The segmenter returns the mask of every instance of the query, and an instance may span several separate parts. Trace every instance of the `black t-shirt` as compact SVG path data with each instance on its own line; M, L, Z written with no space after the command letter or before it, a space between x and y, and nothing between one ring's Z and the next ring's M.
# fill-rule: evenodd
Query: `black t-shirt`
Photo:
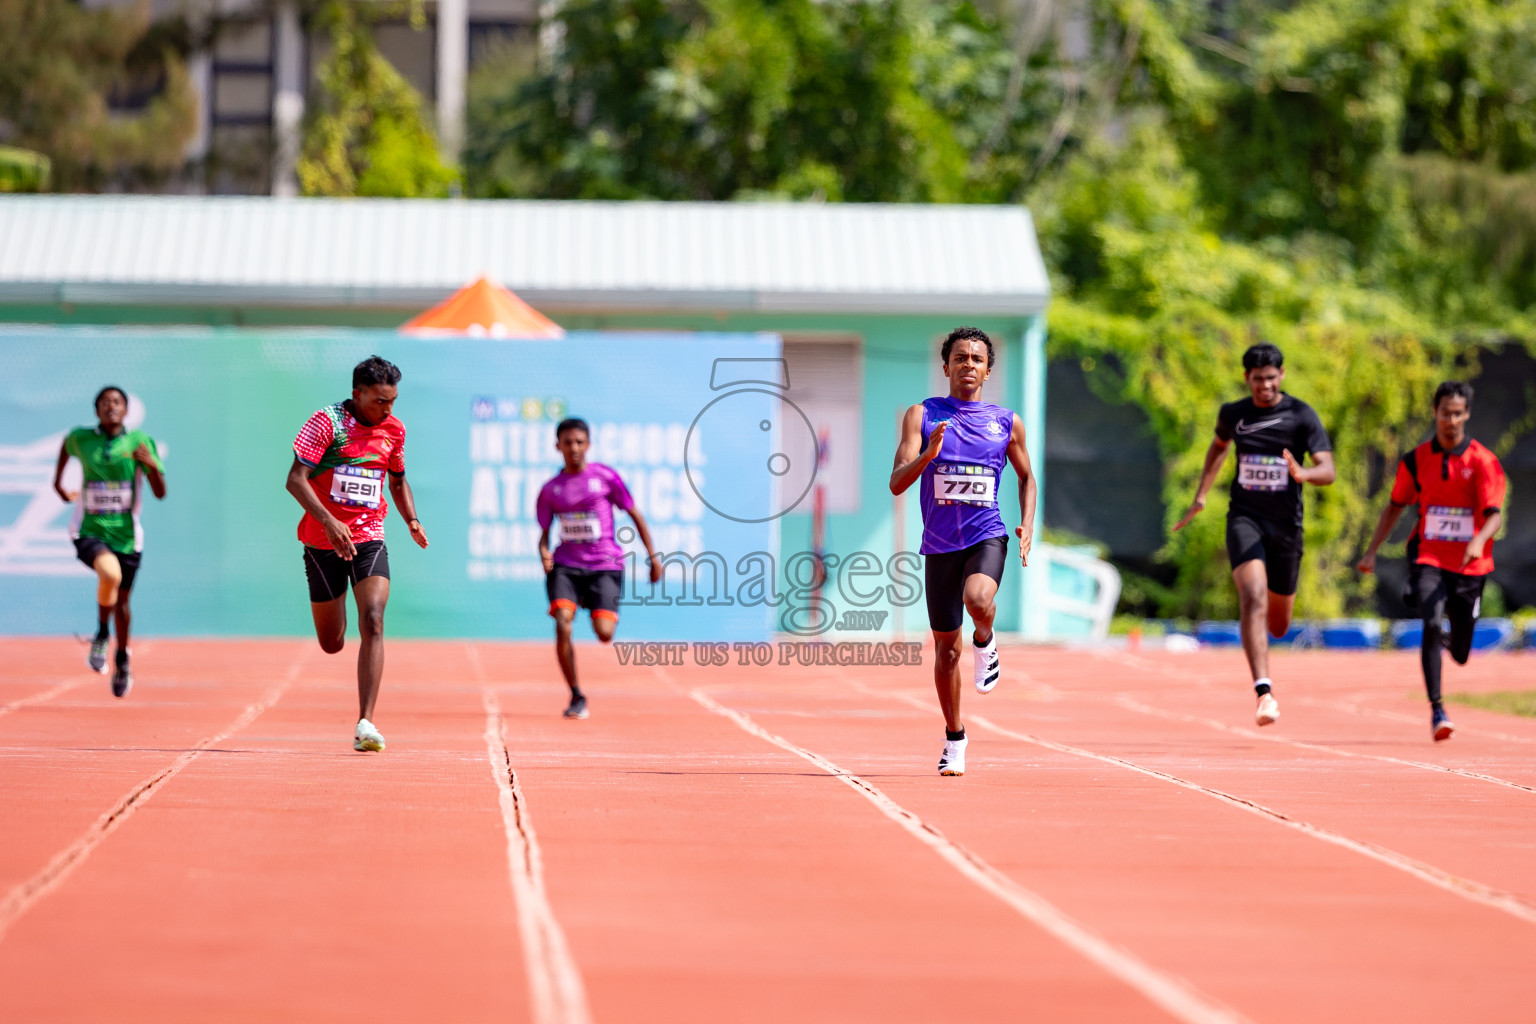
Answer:
M1251 397L1221 406L1215 433L1221 440L1234 442L1239 467L1231 487L1230 514L1246 514L1277 526L1302 525L1302 485L1291 477L1281 452L1287 449L1301 463L1309 453L1332 452L1331 442L1316 412L1306 403L1283 393L1279 404L1269 407L1258 407Z

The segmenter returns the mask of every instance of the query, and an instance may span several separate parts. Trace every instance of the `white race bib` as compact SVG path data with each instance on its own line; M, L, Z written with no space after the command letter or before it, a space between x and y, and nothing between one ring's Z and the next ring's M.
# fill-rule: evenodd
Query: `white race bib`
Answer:
M93 515L127 513L133 511L134 489L132 481L86 481L83 488L83 501L85 513Z
M1425 510L1424 529L1424 539L1440 541L1469 542L1474 536L1473 510L1461 507L1439 506L1430 506Z
M592 543L601 540L601 522L597 513L585 512L573 512L557 514L560 527L560 538L562 542Z
M384 471L351 465L340 465L334 468L331 489L331 499L339 505L378 509L383 501Z
M1252 491L1279 492L1287 490L1290 482L1290 474L1283 457L1248 454L1240 454L1238 460L1238 483L1242 488Z
M961 463L937 465L935 470L933 491L935 504L946 504L961 503L982 506L992 506L996 504L996 476L990 468L978 465Z

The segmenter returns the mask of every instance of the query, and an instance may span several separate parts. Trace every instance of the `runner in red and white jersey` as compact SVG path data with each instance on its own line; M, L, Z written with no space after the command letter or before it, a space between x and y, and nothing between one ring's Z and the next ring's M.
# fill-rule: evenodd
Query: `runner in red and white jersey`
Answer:
M1390 498L1357 569L1364 573L1374 573L1376 554L1406 508L1417 504L1419 517L1408 543L1409 577L1403 598L1423 616L1422 664L1428 698L1432 706L1432 736L1437 742L1449 739L1455 731L1441 704L1441 650L1444 643L1442 620L1450 618L1449 651L1458 665L1467 663L1486 578L1493 570L1492 540L1502 523L1501 509L1506 495L1506 477L1496 455L1465 433L1474 389L1461 381L1447 381L1438 387L1434 397L1436 436L1405 454L1400 461Z
M402 372L393 364L375 355L354 367L352 398L317 411L305 423L294 443L295 458L285 484L305 512L298 526L317 637L326 653L339 653L345 645L347 584L351 583L358 610L361 641L358 662L359 718L354 735L355 750L382 751L386 741L371 722L383 672L383 620L389 594L389 562L383 532L389 504L385 497L385 481L416 543L425 549L429 542L416 516L413 496L404 472L405 427L391 414Z

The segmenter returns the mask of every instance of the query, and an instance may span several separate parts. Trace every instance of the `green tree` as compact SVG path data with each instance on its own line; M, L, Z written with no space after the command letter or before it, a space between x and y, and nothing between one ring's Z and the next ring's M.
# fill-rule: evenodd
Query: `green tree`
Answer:
M68 191L98 189L110 183L131 185L163 176L181 167L186 145L196 130L197 102L181 60L168 39L151 34L144 10L88 9L67 0L0 0L0 144L8 143L43 154L51 163L50 187ZM113 96L141 100L128 109L113 107Z
M305 195L342 196L446 197L457 178L456 172L442 161L418 94L376 49L364 12L350 0L332 0L321 7L317 21L329 34L331 48L318 69L319 88L310 105L303 132L302 151L297 170L301 189ZM392 12L373 10L368 16L379 17Z
M1031 110L1050 89L1032 76L1028 89L1012 83L1013 59L998 28L966 4L862 0L831 4L805 0L703 0L696 4L657 0L577 0L561 7L555 27L560 44L552 62L524 75L498 65L478 76L473 88L465 163L470 190L476 194L600 198L722 199L773 196L858 201L1005 201L1018 198L1045 133L1028 131Z

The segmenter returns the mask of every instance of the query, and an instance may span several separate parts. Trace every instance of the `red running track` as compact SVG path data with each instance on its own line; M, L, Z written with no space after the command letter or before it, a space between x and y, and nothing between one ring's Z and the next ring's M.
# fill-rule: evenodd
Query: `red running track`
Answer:
M134 694L116 702L69 641L1 640L0 658L0 1021L503 1021L566 1022L1168 1020L1202 1021L1531 1020L1536 978L1536 721L1454 708L1460 731L1450 745L1432 745L1414 655L1279 654L1281 723L1259 732L1239 655L1005 648L1003 684L989 697L967 696L968 775L947 780L934 772L942 736L925 668L622 668L609 649L581 649L593 718L567 722L552 651L544 645L392 641L378 721L390 744L379 756L353 753L351 661L298 641L138 641ZM1536 656L1511 653L1446 669L1452 692L1528 686Z

